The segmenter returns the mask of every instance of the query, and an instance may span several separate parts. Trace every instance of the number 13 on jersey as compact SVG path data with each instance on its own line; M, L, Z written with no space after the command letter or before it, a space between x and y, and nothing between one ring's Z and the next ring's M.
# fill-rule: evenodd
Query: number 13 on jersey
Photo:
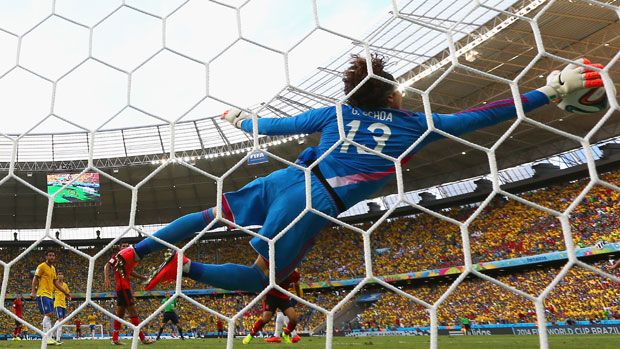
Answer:
M364 144L370 142L363 142L366 140L356 140L354 139L360 129L361 121L357 120L354 120L345 125L351 128L346 135L347 140L353 140L370 148L377 152L381 152L385 146L391 134L391 129L385 124L377 122L368 126L367 130L371 133L376 144L373 149L371 144ZM349 149L350 143L343 143L340 150L341 153L347 153ZM360 154L371 154L360 148L356 147L357 153Z

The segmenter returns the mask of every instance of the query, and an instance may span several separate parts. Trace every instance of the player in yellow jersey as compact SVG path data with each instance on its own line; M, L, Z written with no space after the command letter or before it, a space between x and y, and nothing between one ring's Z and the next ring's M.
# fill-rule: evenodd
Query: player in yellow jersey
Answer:
M190 330L193 335L194 338L197 338L198 336L198 325L195 319L191 319L189 323L190 323Z
M66 310L67 306L66 301L66 297L65 293L69 293L70 290L66 282L64 282L64 276L62 272L57 272L57 279L61 286L61 288L56 288L54 294L54 309L57 319L55 325L62 321L66 316ZM61 343L62 331L62 326L59 326L56 331L56 340Z
M43 317L42 323L43 331L48 332L52 326L51 317L53 313L53 303L52 299L55 288L61 289L62 287L57 278L56 270L53 264L54 264L56 256L54 251L47 251L45 255L45 262L38 265L32 281L31 292L32 297L36 300L37 305L40 312ZM51 337L47 337L48 344L56 345L60 344ZM69 300L71 298L68 291L61 290Z
M93 313L92 313L87 316L92 338L94 341L95 337L95 329L97 318L97 316Z
M29 340L30 338L29 334L29 330L28 326L24 324L25 325L22 325L21 331L23 339Z

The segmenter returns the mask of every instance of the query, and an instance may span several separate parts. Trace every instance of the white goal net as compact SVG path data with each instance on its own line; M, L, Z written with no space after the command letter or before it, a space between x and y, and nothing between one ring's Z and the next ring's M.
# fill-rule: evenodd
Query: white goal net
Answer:
M289 226L299 221L306 213L314 213L363 236L365 276L337 305L329 309L307 301L283 289L275 283L275 242L286 233L286 229L269 241L269 286L234 316L222 314L184 294L179 273L173 295L222 319L227 326L227 348L233 348L235 323L271 289L276 288L327 317L325 347L332 348L335 314L363 288L371 283L376 283L426 308L430 321L430 349L438 348L438 311L453 291L469 276L473 275L529 300L534 305L541 348L548 348L544 300L573 266L578 266L620 283L619 278L577 259L569 219L572 211L594 186L602 186L620 192L620 187L600 179L591 149L592 138L620 108L616 97L610 72L620 57L620 52L609 58L603 69L593 68L601 73L609 99L609 108L586 135L576 135L531 118L524 112L520 98L522 78L543 59L554 69L575 62L576 56L566 57L546 50L548 40L539 28L540 21L551 7L565 1L532 0L528 1L453 1L462 8L448 19L436 14L420 15L410 12L417 2L393 1L387 3L385 26L394 26L393 37L376 44L378 37L386 32L378 29L367 36L347 33L346 26L331 26L322 16L323 1L308 1L308 29L295 40L266 44L255 38L244 22L255 1L209 1L209 10L225 12L230 24L225 34L210 26L200 28L188 27L183 30L214 30L214 35L231 36L230 41L205 48L198 42L179 44L170 40L177 16L184 11L206 11L192 1L168 1L158 9L144 7L135 1L124 1L108 8L100 5L82 21L73 16L68 2L56 0L24 22L15 23L9 16L30 9L7 5L12 10L0 15L0 38L16 48L11 52L0 52L0 92L10 94L12 82L27 79L42 82L49 91L45 104L27 107L43 109L43 116L32 120L30 127L15 135L5 131L1 136L11 144L8 175L0 180L1 185L12 179L47 198L46 233L13 260L0 260L4 272L0 298L0 310L44 337L51 337L58 326L68 327L73 318L87 307L91 307L133 329L132 349L139 345L138 333L145 325L158 317L164 306L145 317L138 327L118 317L93 299L92 290L96 259L103 257L128 231L135 230L149 236L134 223L139 206L138 193L146 182L169 166L183 166L217 184L217 221L230 225L251 235L265 238L224 218L222 214L222 193L228 176L247 161L253 151L262 150L274 161L298 168L309 178L312 168L301 167L271 152L268 146L284 140L260 137L256 132L245 139L250 145L242 149L246 155L223 175L217 176L197 168L188 159L178 156L182 139L175 137L176 124L195 114L197 107L207 100L224 107L237 107L251 112L255 123L257 115L280 116L269 107L287 91L294 91L315 101L315 105L333 105L340 108L349 97L326 89L323 95L298 82L295 52L319 35L333 36L353 47L348 53L359 53L369 60L372 52L382 53L392 61L402 91L421 100L429 127L425 136L433 132L485 154L488 160L492 192L466 221L460 221L410 201L405 194L402 161L405 155L393 158L346 138L341 113L338 114L341 139L338 144L348 143L394 163L396 174L396 201L386 213L367 230L328 216L312 207L311 198L307 198L308 206ZM57 239L51 226L56 194L48 194L16 174L18 151L27 135L36 133L51 119L88 134L87 165L80 173L95 171L131 192L132 198L128 229L93 257ZM529 294L474 269L470 244L470 224L489 204L495 195L501 195L556 217L560 221L568 261L541 294ZM441 297L432 303L415 297L374 274L370 235L401 205L410 206L460 229L463 250L464 270ZM526 200L502 189L498 173L497 150L519 125L525 124L565 137L582 147L589 173L589 183L567 209L560 211ZM83 302L46 334L35 324L18 319L6 305L8 284L12 267L45 240L51 240L89 261L87 288ZM485 146L449 134L435 127L431 118L434 89L456 69L463 70L501 85L514 99L518 114L516 121L492 144ZM166 156L149 175L135 185L126 183L97 167L97 134L126 114L128 108L167 125L169 132ZM466 63L476 57L478 47L515 23L526 23L531 29L535 58L516 75L509 78L474 68ZM225 61L235 54L237 45L250 45L254 49L269 52L269 59L279 70L282 84L253 107L237 95L237 89L244 89L244 78L226 68ZM59 87L72 83L72 74L101 68L100 77L112 76L123 81L123 105L110 107L107 103L108 92L78 100L79 96L69 95ZM119 41L124 35L140 40L142 33L132 33L131 21L143 24L154 47L145 55L139 52L133 54L131 41L124 41L120 49L132 53L129 61L122 61L108 53L109 47L98 45L98 37L103 29L115 25ZM79 49L60 36L53 42L38 41L42 47L32 47L31 36L46 36L45 29L54 23L80 30L75 40L85 43ZM80 114L83 110L60 101L73 98L76 105L92 103L106 115L97 125L83 125L78 117L64 116ZM398 43L426 32L435 34L429 45L439 49L425 51L405 53L399 51ZM59 44L62 50L81 50L72 59L41 66L26 59L26 54L50 55L49 60L53 59ZM620 10L615 1L584 0L583 3L620 15ZM181 248L156 238L158 242L180 253L179 258L211 228L215 222ZM151 63L161 60L171 62L172 72L160 72ZM485 29L479 31L469 22L474 15L484 19ZM444 1L433 0L423 2L427 8L446 6ZM436 77L434 82L418 89L416 83L430 76ZM159 74L154 87L142 78L146 74ZM213 79L228 75L231 82L220 87ZM186 87L179 90L166 86L168 79ZM179 107L171 107L167 104L174 98L183 100ZM344 50L336 48L328 48L333 58ZM150 110L149 99L153 99L156 107ZM258 95L260 84L251 86ZM362 1L348 4L363 7ZM162 100L150 94L166 95ZM277 5L264 11L277 11ZM223 152L208 157L226 156ZM382 79L371 73L368 78ZM77 88L89 89L92 85ZM329 69L321 68L329 75ZM40 346L46 348L46 340Z
M110 337L104 337L104 326L100 324L95 324L93 329L91 331L90 325L84 326L80 328L80 331L85 330L81 333L79 338L86 339L107 339ZM76 339L78 338L76 331L76 325L66 325L62 325L63 332L62 330L63 335L67 335ZM92 335L94 331L94 336Z

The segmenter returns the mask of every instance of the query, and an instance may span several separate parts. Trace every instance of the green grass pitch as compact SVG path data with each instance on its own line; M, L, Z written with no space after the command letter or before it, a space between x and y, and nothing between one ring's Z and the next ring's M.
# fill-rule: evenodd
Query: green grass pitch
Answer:
M444 349L523 349L538 348L538 336L524 336L496 335L498 336L439 337L439 348ZM359 338L343 337L334 338L333 348L339 348L408 349L420 349L429 348L429 337L425 336L418 337L363 337ZM581 349L585 348L598 349L620 349L620 335L580 335L578 336L549 336L549 344L551 349ZM248 345L243 345L239 339L235 340L234 348L257 349L279 348L284 349L317 349L325 347L325 337L304 337L298 344L274 344L266 343L258 337ZM157 342L147 348L194 349L206 349L225 348L226 341L222 339L206 339L170 340L164 339ZM78 341L68 340L60 346L51 346L47 348L76 348L94 349L113 348L108 340L82 340ZM40 342L30 341L0 341L0 348L18 348L29 349L40 348ZM130 341L124 340L125 348L129 347Z

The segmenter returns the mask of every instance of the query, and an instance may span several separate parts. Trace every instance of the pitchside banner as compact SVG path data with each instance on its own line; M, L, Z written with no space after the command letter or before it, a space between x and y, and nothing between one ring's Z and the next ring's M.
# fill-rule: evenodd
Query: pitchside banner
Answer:
M587 325L567 326L557 325L547 326L547 333L550 335L591 335L614 334L620 334L620 324L605 325L597 324ZM471 332L475 335L538 335L538 327L487 327L485 328L473 328ZM437 332L441 335L448 335L450 331L441 329Z
M590 325L578 325L574 326L556 325L547 326L547 333L550 335L594 335L613 334L620 335L620 324L610 324L606 325L598 324ZM491 327L486 324L484 328L472 328L473 335L483 336L488 335L538 335L538 329L535 327L510 326L504 327ZM429 335L428 327L424 327L417 329L408 329L393 331L355 331L347 334L346 336L360 337L373 336L408 336ZM459 326L451 327L439 326L438 335L451 335L462 334Z
M430 335L429 331L413 330L407 330L405 331L367 331L353 332L346 334L346 336L355 337L381 336L411 336Z
M582 325L578 326L547 326L547 333L550 335L589 335L612 334L620 334L620 325ZM513 328L508 329L512 331L506 334L523 335L538 335L538 328Z

